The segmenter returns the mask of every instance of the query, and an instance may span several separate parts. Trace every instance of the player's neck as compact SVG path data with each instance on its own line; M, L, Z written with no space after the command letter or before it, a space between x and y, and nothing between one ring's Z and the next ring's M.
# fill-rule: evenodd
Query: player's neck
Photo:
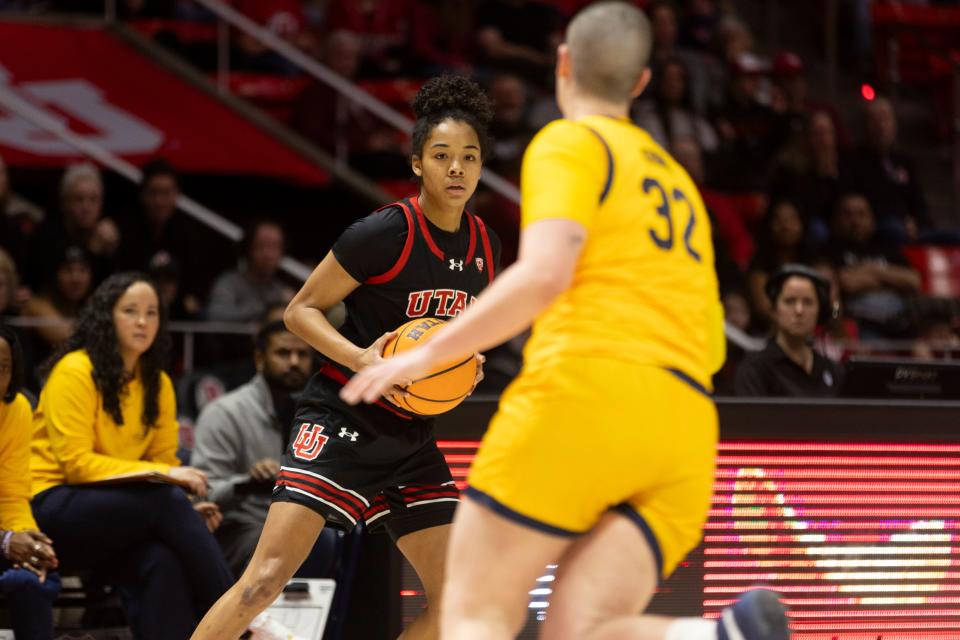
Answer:
M421 191L418 197L418 202L421 209L428 220L443 231L452 232L458 231L461 223L463 208L455 206L447 206L430 198L426 191Z
M564 118L575 121L587 116L596 115L605 116L617 119L629 118L629 104L616 104L586 94L578 94L570 97L569 101L564 110Z

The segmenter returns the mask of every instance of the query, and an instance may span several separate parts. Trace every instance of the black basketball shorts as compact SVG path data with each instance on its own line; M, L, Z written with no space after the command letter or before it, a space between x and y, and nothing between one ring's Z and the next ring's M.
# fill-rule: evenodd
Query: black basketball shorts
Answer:
M300 404L292 427L290 440L272 496L273 501L292 502L310 508L325 518L328 524L350 530L362 521L372 530L384 526L394 540L414 531L451 523L460 495L433 435L432 421L406 418L387 409L371 405L349 406L339 400L339 384L329 381L322 385L311 384L312 391L322 391L322 396Z

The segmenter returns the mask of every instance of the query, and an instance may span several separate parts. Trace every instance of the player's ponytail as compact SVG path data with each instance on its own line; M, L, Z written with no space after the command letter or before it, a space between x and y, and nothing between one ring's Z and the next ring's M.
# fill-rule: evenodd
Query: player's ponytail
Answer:
M435 126L447 119L464 122L473 128L480 142L482 156L486 155L489 145L487 129L493 114L491 105L486 95L479 85L465 77L446 75L432 79L425 83L414 98L412 105L416 118L412 139L412 151L414 156L421 156L424 144Z

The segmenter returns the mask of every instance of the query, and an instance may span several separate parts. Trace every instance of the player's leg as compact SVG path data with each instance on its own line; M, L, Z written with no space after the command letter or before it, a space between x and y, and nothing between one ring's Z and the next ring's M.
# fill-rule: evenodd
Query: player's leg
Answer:
M751 593L725 612L720 623L698 618L674 618L640 615L654 593L659 569L653 547L657 543L647 535L637 519L616 511L609 511L589 534L580 539L561 557L550 608L540 636L546 640L611 640L620 639L643 640L726 640L731 637L746 640L788 640L789 636L783 607L772 593L757 591Z
M505 640L514 638L522 627L528 610L528 593L547 565L555 562L571 544L573 537L547 533L519 521L519 514L506 517L468 497L460 504L452 529L447 564L447 572L441 605L441 638L449 640Z
M435 639L439 636L439 614L446 560L446 556L451 526L447 524L428 528L410 533L399 538L395 544L414 568L424 588L428 606L404 631L399 638L403 640Z
M275 502L271 506L257 547L241 578L208 612L193 635L193 640L235 640L246 630L253 619L273 602L310 552L325 523L324 518L312 509L292 502Z

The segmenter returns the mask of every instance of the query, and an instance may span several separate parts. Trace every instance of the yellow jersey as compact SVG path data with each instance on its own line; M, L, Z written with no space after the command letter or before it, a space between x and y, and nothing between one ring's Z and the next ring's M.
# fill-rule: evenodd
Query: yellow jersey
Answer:
M627 120L589 115L576 121L557 120L540 131L530 144L524 157L521 181L523 228L543 219L571 219L587 228L587 237L570 287L537 319L523 356L527 370L558 364L558 358L586 356L615 359L673 369L709 389L711 376L723 363L725 344L709 219L697 188L684 169L644 131Z

